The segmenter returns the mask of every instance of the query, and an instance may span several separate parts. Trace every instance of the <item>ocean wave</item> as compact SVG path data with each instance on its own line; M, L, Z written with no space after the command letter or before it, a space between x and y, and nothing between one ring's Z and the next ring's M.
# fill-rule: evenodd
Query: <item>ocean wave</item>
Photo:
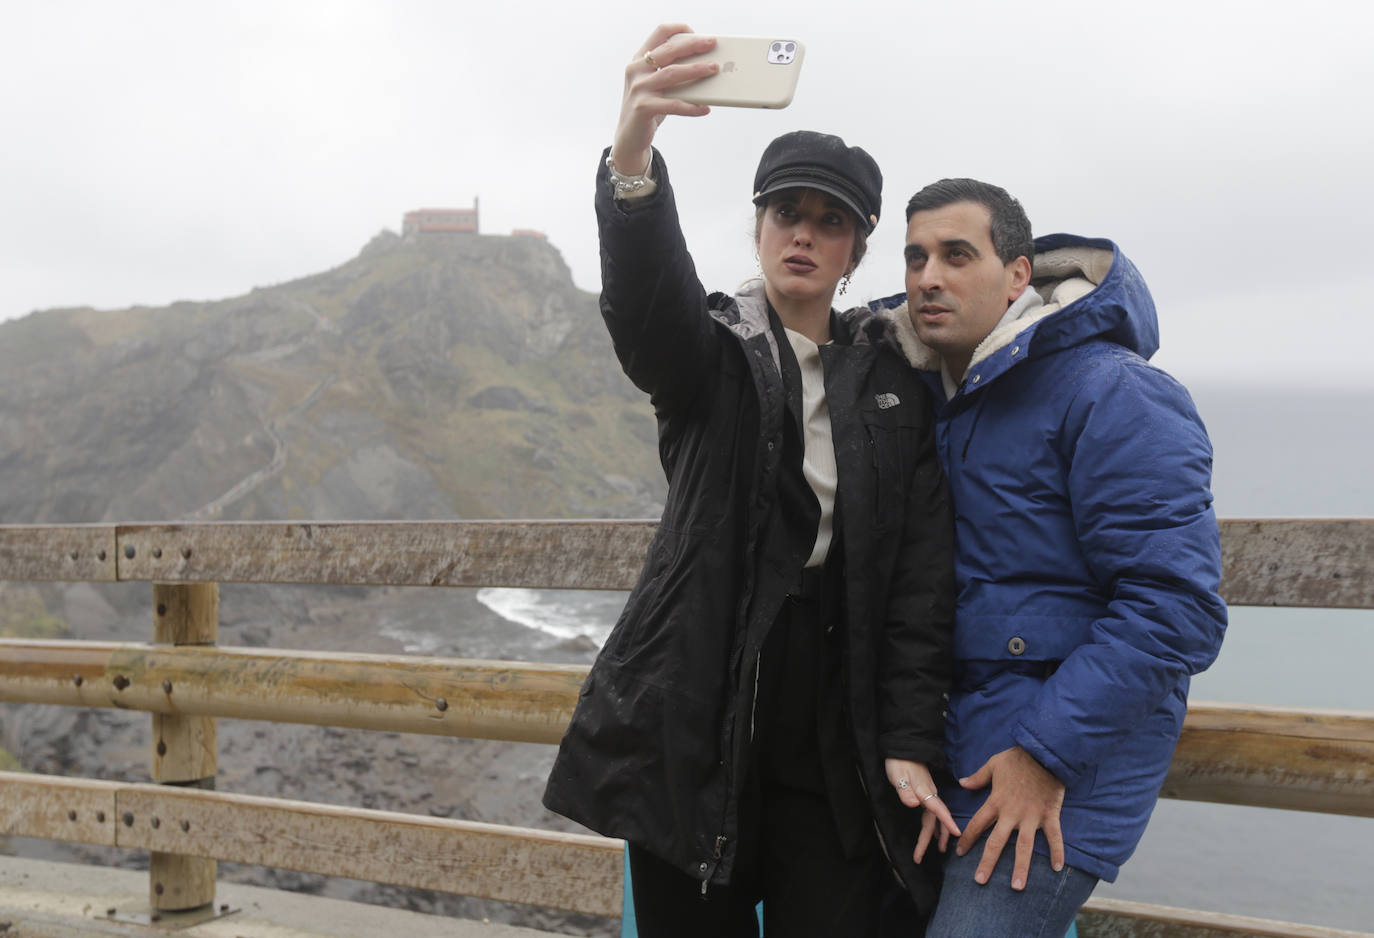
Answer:
M518 588L482 588L476 594L477 600L493 612L507 620L565 640L580 637L591 638L599 648L608 636L623 608L628 594L618 591L569 590L538 590Z
M406 654L435 655L445 644L443 637L436 633L409 628L395 624L381 625L379 631L382 636L399 642Z

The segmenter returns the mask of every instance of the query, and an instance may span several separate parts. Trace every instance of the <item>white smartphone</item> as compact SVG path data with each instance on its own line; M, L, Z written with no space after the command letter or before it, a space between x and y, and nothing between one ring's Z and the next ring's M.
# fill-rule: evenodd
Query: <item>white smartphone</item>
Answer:
M794 39L757 37L719 36L715 47L707 53L679 60L683 62L713 61L719 64L719 70L715 75L666 91L666 95L696 104L762 108L782 108L790 104L794 94L804 56L804 44Z

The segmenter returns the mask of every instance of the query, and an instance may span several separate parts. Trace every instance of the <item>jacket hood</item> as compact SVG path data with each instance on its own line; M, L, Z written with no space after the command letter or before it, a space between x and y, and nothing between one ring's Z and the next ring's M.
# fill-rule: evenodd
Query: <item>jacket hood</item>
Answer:
M770 325L765 284L760 276L743 282L733 297L734 303L711 303L711 315L745 341L761 335L767 343L776 369L781 373L780 354L775 336ZM884 318L871 315L858 308L839 313L832 309L831 317L832 340L851 346L871 345L878 346L888 342L892 326Z
M1024 315L999 324L974 350L969 369L988 361L997 373L1012 365L1018 357L1035 357L1099 338L1125 347L1147 359L1158 349L1158 323L1154 302L1139 271L1112 241L1065 234L1054 234L1036 238L1031 287L1044 303L1028 303ZM868 304L887 323L897 344L912 366L923 371L940 371L940 355L919 339L909 316L904 292ZM1008 355L1004 350L1011 344L1015 350Z

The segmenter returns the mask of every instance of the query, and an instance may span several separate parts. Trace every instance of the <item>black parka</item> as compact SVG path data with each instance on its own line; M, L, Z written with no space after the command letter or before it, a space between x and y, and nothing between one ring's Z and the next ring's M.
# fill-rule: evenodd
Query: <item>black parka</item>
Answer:
M658 418L660 458L670 483L664 513L637 584L587 679L546 788L544 805L599 832L632 841L706 883L729 883L735 859L738 803L751 743L754 683L765 636L798 573L800 562L761 554L761 527L776 499L786 406L777 345L760 285L735 297L704 293L682 237L665 165L655 153L656 193L628 204L611 198L603 164L596 183L603 280L602 313L627 376L650 395ZM929 879L910 860L920 812L902 806L886 780L882 759L895 756L936 766L943 761L943 696L949 680L953 598L951 509L934 446L930 394L903 359L878 343L882 323L870 320L862 329L832 313L832 343L820 348L837 465L836 534L844 549L845 700L856 760L888 856L922 906L932 901Z

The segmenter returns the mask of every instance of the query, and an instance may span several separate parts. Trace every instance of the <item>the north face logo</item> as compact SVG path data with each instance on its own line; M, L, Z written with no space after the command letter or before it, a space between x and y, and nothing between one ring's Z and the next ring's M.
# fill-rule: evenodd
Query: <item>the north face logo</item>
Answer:
M901 402L896 394L888 392L875 394L875 400L879 409L888 409L897 405Z

